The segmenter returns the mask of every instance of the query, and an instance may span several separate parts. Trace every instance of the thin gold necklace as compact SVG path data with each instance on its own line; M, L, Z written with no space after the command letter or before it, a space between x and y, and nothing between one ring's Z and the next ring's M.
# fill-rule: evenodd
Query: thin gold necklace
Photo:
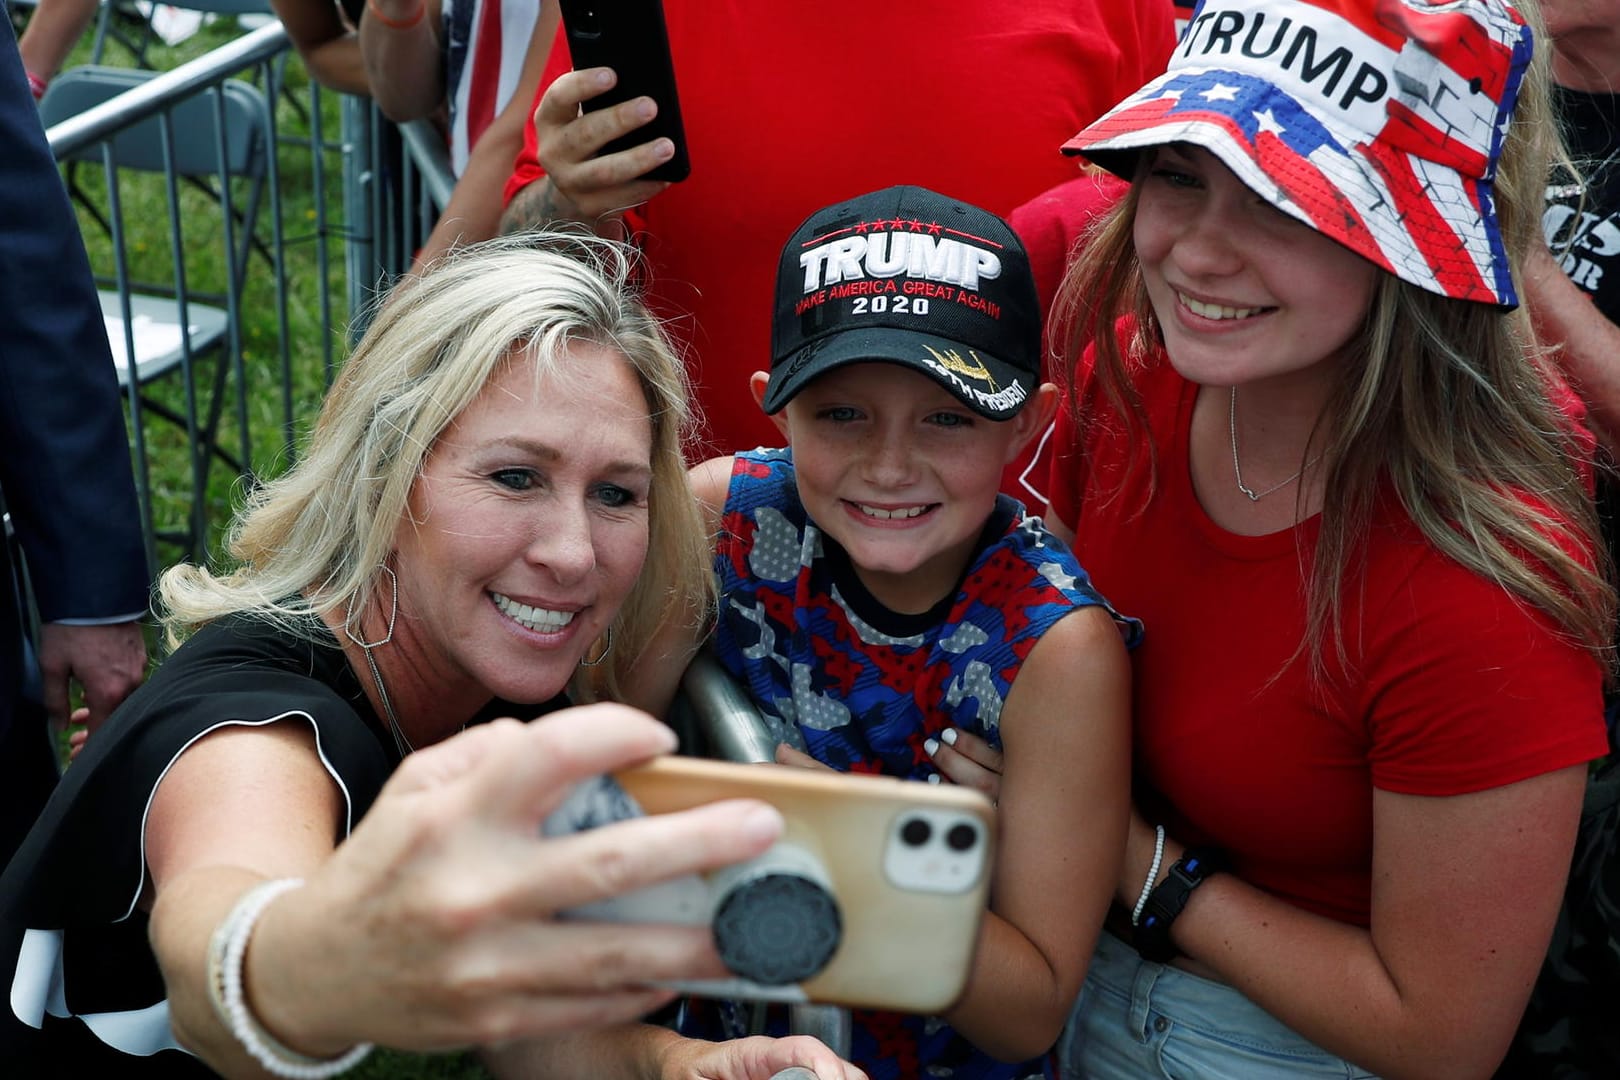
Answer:
M1310 459L1298 470L1283 480L1260 492L1256 492L1247 486L1242 478L1235 421L1236 399L1236 385L1230 388L1229 407L1229 433L1236 484L1240 492L1252 502L1257 502L1261 499L1280 490L1298 480L1304 472L1321 460L1321 452Z

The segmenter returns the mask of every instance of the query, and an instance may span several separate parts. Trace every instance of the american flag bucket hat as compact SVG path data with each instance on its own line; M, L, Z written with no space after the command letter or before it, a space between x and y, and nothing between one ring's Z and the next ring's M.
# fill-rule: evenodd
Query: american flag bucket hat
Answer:
M1497 0L1205 0L1196 10L1165 74L1151 81L1063 146L1130 179L1141 149L1176 142L1205 147L1268 202L1413 285L1438 294L1510 307L1518 304L1493 204L1493 179L1501 147L1533 46L1531 30L1516 10Z

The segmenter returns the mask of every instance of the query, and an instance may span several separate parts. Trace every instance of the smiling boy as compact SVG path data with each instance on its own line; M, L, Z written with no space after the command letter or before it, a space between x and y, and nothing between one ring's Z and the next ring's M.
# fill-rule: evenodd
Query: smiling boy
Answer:
M1129 785L1129 682L1126 650L1141 628L1110 609L1068 549L998 489L1003 466L1051 421L1057 390L1040 379L1041 317L1027 258L1014 233L995 215L921 188L899 186L836 204L811 216L788 241L779 265L771 373L754 373L752 391L790 445L715 459L693 470L694 488L715 523L719 605L712 644L719 659L791 745L832 768L939 782L933 755L959 731L979 737L1004 754L993 897L964 997L943 1019L857 1011L850 1058L876 1080L889 1076L1022 1077L1038 1075L1095 946L1124 832ZM725 1014L692 1008L688 1034L740 1035Z

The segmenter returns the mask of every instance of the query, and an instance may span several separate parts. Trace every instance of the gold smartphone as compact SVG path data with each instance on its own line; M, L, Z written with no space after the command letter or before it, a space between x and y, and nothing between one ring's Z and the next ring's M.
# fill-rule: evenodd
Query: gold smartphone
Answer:
M577 787L545 823L544 833L557 835L635 816L678 811L729 798L753 798L775 805L786 821L785 834L765 855L710 874L685 878L575 909L567 916L598 921L661 922L713 926L717 948L735 978L679 984L679 988L702 996L835 1004L921 1013L941 1013L962 995L987 901L994 842L994 810L986 798L968 789L805 768L666 757Z

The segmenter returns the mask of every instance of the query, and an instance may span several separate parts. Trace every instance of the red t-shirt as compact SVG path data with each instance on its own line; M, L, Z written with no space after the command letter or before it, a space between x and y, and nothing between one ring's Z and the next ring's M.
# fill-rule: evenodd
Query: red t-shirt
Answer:
M769 367L773 285L780 248L809 213L835 201L901 182L920 184L1004 215L1026 199L1073 176L1077 165L1057 148L1080 128L1164 69L1173 41L1171 10L1162 0L1002 0L934 0L852 5L666 0L665 9L692 166L692 176L656 197L632 217L652 271L650 300L684 346L712 439L702 455L780 443L780 434L751 398L748 375ZM505 198L541 175L531 123ZM555 47L541 89L570 67L567 47Z
M1110 600L1143 620L1146 634L1134 655L1135 767L1156 801L1144 800L1143 811L1184 842L1211 842L1229 851L1242 878L1306 909L1358 926L1369 923L1373 790L1440 797L1491 788L1592 759L1605 752L1600 669L1588 653L1558 634L1549 620L1429 546L1392 497L1379 506L1370 531L1365 571L1349 575L1342 590L1353 672L1313 694L1303 658L1283 669L1305 634L1300 548L1310 551L1320 519L1274 534L1247 538L1224 531L1202 511L1188 476L1188 432L1196 391L1161 354L1149 360L1138 379L1158 457L1155 495L1142 511L1143 473L1111 499L1130 451L1116 422L1092 422L1083 436L1065 415L1058 424L1050 492L1056 517L1077 527L1074 549Z

